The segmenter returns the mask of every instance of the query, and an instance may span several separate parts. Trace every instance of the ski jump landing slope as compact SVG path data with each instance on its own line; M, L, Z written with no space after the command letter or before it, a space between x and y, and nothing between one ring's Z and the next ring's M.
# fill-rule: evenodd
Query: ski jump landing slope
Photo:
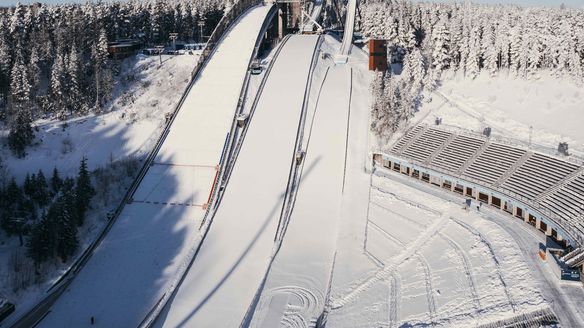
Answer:
M337 225L340 215L346 149L348 117L351 91L351 68L345 65L330 68L320 94L313 118L304 165L291 218L280 249L270 269L269 275L251 326L264 328L288 326L290 322L303 322L305 327L314 326L324 307L335 251Z
M318 36L293 36L284 45L274 64L259 100L220 204L211 224L210 229L192 265L175 295L163 310L154 326L173 327L239 327L263 279L272 255L276 230L284 202L291 166L293 162L297 135L311 63L318 40Z
M184 266L187 255L196 246L200 224L205 212L202 206L208 199L227 134L230 128L241 88L257 38L271 6L260 6L249 9L227 33L190 91L152 165L134 195L134 201L126 206L110 232L66 291L56 302L49 313L40 323L39 327L79 327L90 326L92 316L96 327L136 327L167 291L180 268Z

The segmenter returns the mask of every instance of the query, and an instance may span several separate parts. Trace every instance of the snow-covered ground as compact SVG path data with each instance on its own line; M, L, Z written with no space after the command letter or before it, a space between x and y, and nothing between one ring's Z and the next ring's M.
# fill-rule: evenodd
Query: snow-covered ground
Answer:
M210 229L192 265L174 297L158 318L158 326L179 327L213 327L217 326L234 327L239 325L246 313L262 281L272 253L275 235L283 204L294 154L295 143L310 65L318 36L294 36L287 41L275 62L255 111L220 204L211 224Z
M151 167L134 195L132 203L127 205L107 236L64 294L60 297L40 324L41 327L80 326L88 325L92 316L95 320L95 324L104 327L125 327L138 325L146 315L169 290L188 263L189 257L200 240L199 228L205 212L203 205L207 201L226 136L230 128L241 88L260 28L269 10L269 6L258 6L241 17L234 28L228 32L190 91Z
M35 145L27 149L27 156L22 159L13 158L6 146L0 149L2 157L10 171L21 182L27 173L35 173L41 168L48 177L53 168L57 167L63 176L73 175L77 173L80 160L84 156L88 158L88 167L92 169L103 166L112 160L116 160L130 156L142 157L149 152L162 130L165 120L165 114L173 111L188 83L198 59L197 55L163 56L163 65L159 65L159 57L145 57L141 55L123 61L120 74L123 78L116 82L113 101L104 109L105 113L100 115L90 115L65 121L53 120L38 120L34 125L39 128L36 134Z
M361 257L371 263L367 266L360 266L349 272L335 270L332 299L333 310L329 316L329 323L335 327L365 327L373 324L384 326L436 325L443 326L474 326L502 319L517 317L543 310L549 307L536 286L519 248L510 235L498 225L483 218L475 212L463 210L461 203L451 203L383 177L373 176L367 217L353 218L365 221L365 231L355 231L355 238L363 239L364 247Z
M431 102L425 102L413 121L421 120L432 125L436 117L441 117L444 125L470 130L481 133L485 127L491 127L493 136L528 147L531 134L533 148L554 154L559 142L568 142L571 152L584 158L584 130L582 126L582 116L584 112L584 88L569 79L556 77L550 73L545 71L540 74L540 78L528 80L511 76L504 72L492 78L485 71L475 79L465 78L460 74L453 76L446 75L442 84L434 94L426 95L426 99L431 99Z

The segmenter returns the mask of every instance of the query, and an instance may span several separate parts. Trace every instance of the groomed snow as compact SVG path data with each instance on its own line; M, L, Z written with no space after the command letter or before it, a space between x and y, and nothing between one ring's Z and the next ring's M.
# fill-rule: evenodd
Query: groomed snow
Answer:
M202 206L208 198L227 132L230 128L241 88L259 31L269 10L270 6L259 6L250 10L239 19L235 28L229 31L191 90L151 168L135 193L134 202L126 207L103 242L63 295L57 301L39 327L77 327L89 325L93 316L97 327L136 327L166 292L200 237L199 227L205 212Z
M322 89L312 87L311 98L318 98L311 121L307 122L304 136L307 140L306 154L293 211L285 233L283 242L270 269L251 327L277 327L299 320L308 323L315 322L323 311L331 273L336 245L337 223L340 217L347 134L347 124L351 91L351 68L345 65L335 66L328 60L319 60L318 66L330 68L323 81L313 79L313 85L322 86Z
M319 37L313 36L294 36L287 41L275 62L255 111L223 197L199 252L176 294L161 313L156 326L173 327L236 327L241 323L264 276L272 253L276 229L282 208L290 171L294 156L294 148L311 60Z

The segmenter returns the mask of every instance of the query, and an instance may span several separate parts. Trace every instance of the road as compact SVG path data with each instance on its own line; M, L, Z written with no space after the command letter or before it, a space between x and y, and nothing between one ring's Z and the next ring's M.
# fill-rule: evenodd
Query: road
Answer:
M218 322L225 327L236 327L241 323L258 289L267 269L273 249L276 230L282 209L295 153L295 145L311 63L318 40L318 36L305 36L295 35L287 41L275 62L257 105L228 183L207 235L192 265L175 295L163 310L155 326L162 327L216 327Z
M40 322L39 327L88 327L93 316L96 327L136 327L166 292L199 238L199 227L205 212L203 207L210 193L225 140L230 127L250 59L263 23L271 6L258 6L245 13L226 35L190 91L153 163L135 193L133 202L125 206L114 226L67 289L53 305L48 315Z

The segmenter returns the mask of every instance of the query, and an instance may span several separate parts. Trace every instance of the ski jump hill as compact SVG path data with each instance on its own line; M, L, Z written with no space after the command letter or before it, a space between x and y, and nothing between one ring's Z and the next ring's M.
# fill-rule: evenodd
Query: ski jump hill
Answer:
M303 196L298 198L299 211L308 213L320 185L331 182L335 186L328 197L332 202L319 213L336 212L339 203L351 73L349 69L334 70L332 79L324 85L323 96L312 125L329 127L314 134L311 149L307 156L298 158L302 142L311 138L303 135L311 75L323 37L315 35L294 35L285 37L279 45L263 79L245 128L238 128L237 121L250 77L248 68L276 11L275 5L240 1L240 14L232 9L226 14L231 20L212 49L206 48L205 57L157 145L146 161L138 179L109 225L71 270L48 291L45 299L15 323L13 327L133 327L214 327L219 322L228 326L268 326L283 319L285 310L282 306L265 307L273 293L295 295L298 291L285 292L289 277L280 277L279 270L287 270L286 257L292 257L291 247L302 241L303 231L310 229L310 216L288 227L290 208L301 174L306 180ZM315 248L321 241L328 245L321 254L314 254L314 262L320 278L315 283L322 292L304 315L312 323L322 313L332 262L332 240L319 241L314 237ZM343 141L331 149L327 149L328 132L340 135L334 138ZM268 275L276 254L281 247L284 258L275 262L275 277ZM338 100L333 91L338 87L345 89L345 95ZM282 243L283 233L290 228L290 242ZM344 114L333 112L337 105L343 108ZM267 283L271 290L266 296L262 292ZM253 318L257 306L262 318ZM312 287L295 282L299 289ZM320 13L322 2L313 9Z

